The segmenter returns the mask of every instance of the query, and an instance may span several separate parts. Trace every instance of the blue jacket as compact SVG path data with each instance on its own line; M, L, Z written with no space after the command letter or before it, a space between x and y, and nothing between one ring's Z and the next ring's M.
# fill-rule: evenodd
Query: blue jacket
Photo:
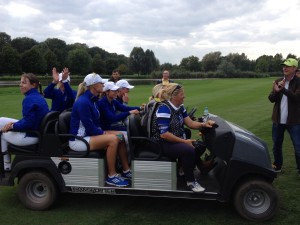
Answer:
M22 114L23 118L16 122L13 126L14 129L22 131L29 130L34 130L39 131L40 126L41 122L44 117L49 111L48 105L46 101L43 96L39 93L37 89L33 88L32 89L25 93L25 98L23 99L22 106ZM33 135L28 133L27 136L35 136Z
M53 83L49 84L47 88L45 88L44 93L44 97L50 99L52 99L51 110L52 111L59 111L61 112L67 109L72 108L73 105L76 97L77 92L71 89L71 88L68 82L62 84L64 84L65 91L63 92L59 89L55 88L56 84Z
M98 100L98 96L94 96L88 89L87 91L77 99L73 106L71 116L70 133L74 135L81 136L81 137L90 136L102 135L104 133L102 129L100 128L99 124L99 120L100 114L97 106L96 103Z
M103 130L126 130L126 128L123 122L123 121L130 113L128 112L135 109L140 110L140 108L138 107L132 107L126 106L114 99L111 103L108 101L107 96L105 96L100 100L98 101L98 105L100 112L101 116L100 117L100 125Z

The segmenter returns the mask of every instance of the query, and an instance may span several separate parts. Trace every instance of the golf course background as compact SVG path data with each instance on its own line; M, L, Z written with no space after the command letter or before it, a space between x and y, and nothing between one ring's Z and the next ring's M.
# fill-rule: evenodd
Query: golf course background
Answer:
M0 187L0 224L38 225L43 224L67 225L80 224L105 224L110 225L137 224L141 225L164 224L180 225L189 224L224 224L237 225L254 223L242 219L235 211L231 203L221 203L214 201L209 201L140 197L97 195L75 194L62 194L58 199L57 203L51 210L40 212L27 210L19 201L16 194L16 187ZM185 91L185 106L191 109L195 106L199 110L194 114L198 117L202 115L206 105L210 112L249 130L267 143L272 160L273 158L271 151L272 144L271 135L271 116L273 105L267 98L272 86L273 78L262 78L258 79L215 79L193 80L175 80L184 85ZM300 178L297 174L293 148L289 137L286 133L284 145L284 163L282 172L274 182L280 198L279 209L274 219L263 224L299 224L300 218ZM21 117L21 105L23 97L17 87L0 87L0 116L12 117L17 119ZM151 93L153 85L138 85L129 92L130 106L145 104ZM197 138L197 131L193 131L193 137Z

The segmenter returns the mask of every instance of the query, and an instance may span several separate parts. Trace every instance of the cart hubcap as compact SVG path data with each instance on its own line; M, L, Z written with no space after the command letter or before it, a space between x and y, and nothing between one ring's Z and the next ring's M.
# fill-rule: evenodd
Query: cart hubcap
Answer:
M247 210L252 213L256 214L260 214L266 211L267 211L271 204L271 202L270 198L267 193L263 190L251 190L253 191L249 191L245 196L244 201L244 205Z

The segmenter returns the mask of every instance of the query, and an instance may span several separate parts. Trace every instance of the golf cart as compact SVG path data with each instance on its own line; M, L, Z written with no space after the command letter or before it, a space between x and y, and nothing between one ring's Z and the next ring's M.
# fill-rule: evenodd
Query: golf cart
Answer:
M187 189L184 178L178 176L177 161L164 156L161 145L151 140L144 133L140 125L140 116L130 114L128 127L129 151L131 162L132 178L131 185L127 187L113 187L105 184L106 170L105 150L101 151L90 151L87 144L88 151L82 152L76 152L69 149L68 139L73 136L68 133L71 113L67 111L62 113L54 112L48 113L42 123L40 131L37 133L39 137L39 144L23 147L8 144L8 152L13 155L12 170L8 172L3 171L3 157L0 157L0 185L12 186L18 183L18 196L21 202L28 208L32 210L47 210L55 203L56 198L60 192L118 195L159 197L170 198L180 198L206 200L216 200L222 202L232 201L237 212L244 218L255 221L264 221L272 218L275 214L278 207L278 195L272 184L277 174L272 170L270 158L266 144L252 133L213 114L209 114L209 119L214 120L219 127L201 130L203 141L215 162L215 166L207 174L203 174L196 168L194 172L198 182L206 189L203 193L195 193ZM83 138L74 136L84 142L86 142Z

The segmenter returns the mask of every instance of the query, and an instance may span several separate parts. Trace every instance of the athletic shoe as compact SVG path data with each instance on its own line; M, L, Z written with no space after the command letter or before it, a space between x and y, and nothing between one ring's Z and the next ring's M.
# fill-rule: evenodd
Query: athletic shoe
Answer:
M187 182L187 188L192 191L198 193L204 192L205 190L205 188L204 188L196 181L192 182Z
M122 177L123 178L127 180L131 180L132 178L132 174L130 170L129 171L125 173L123 171L121 175Z
M280 173L281 171L281 166L277 166L277 165L273 163L272 168L276 173Z
M121 187L125 187L129 185L129 182L120 176L120 174L116 174L115 176L111 178L108 176L106 180L106 183L113 186Z
M11 163L9 162L10 163L4 162L4 170L7 172L11 171Z

